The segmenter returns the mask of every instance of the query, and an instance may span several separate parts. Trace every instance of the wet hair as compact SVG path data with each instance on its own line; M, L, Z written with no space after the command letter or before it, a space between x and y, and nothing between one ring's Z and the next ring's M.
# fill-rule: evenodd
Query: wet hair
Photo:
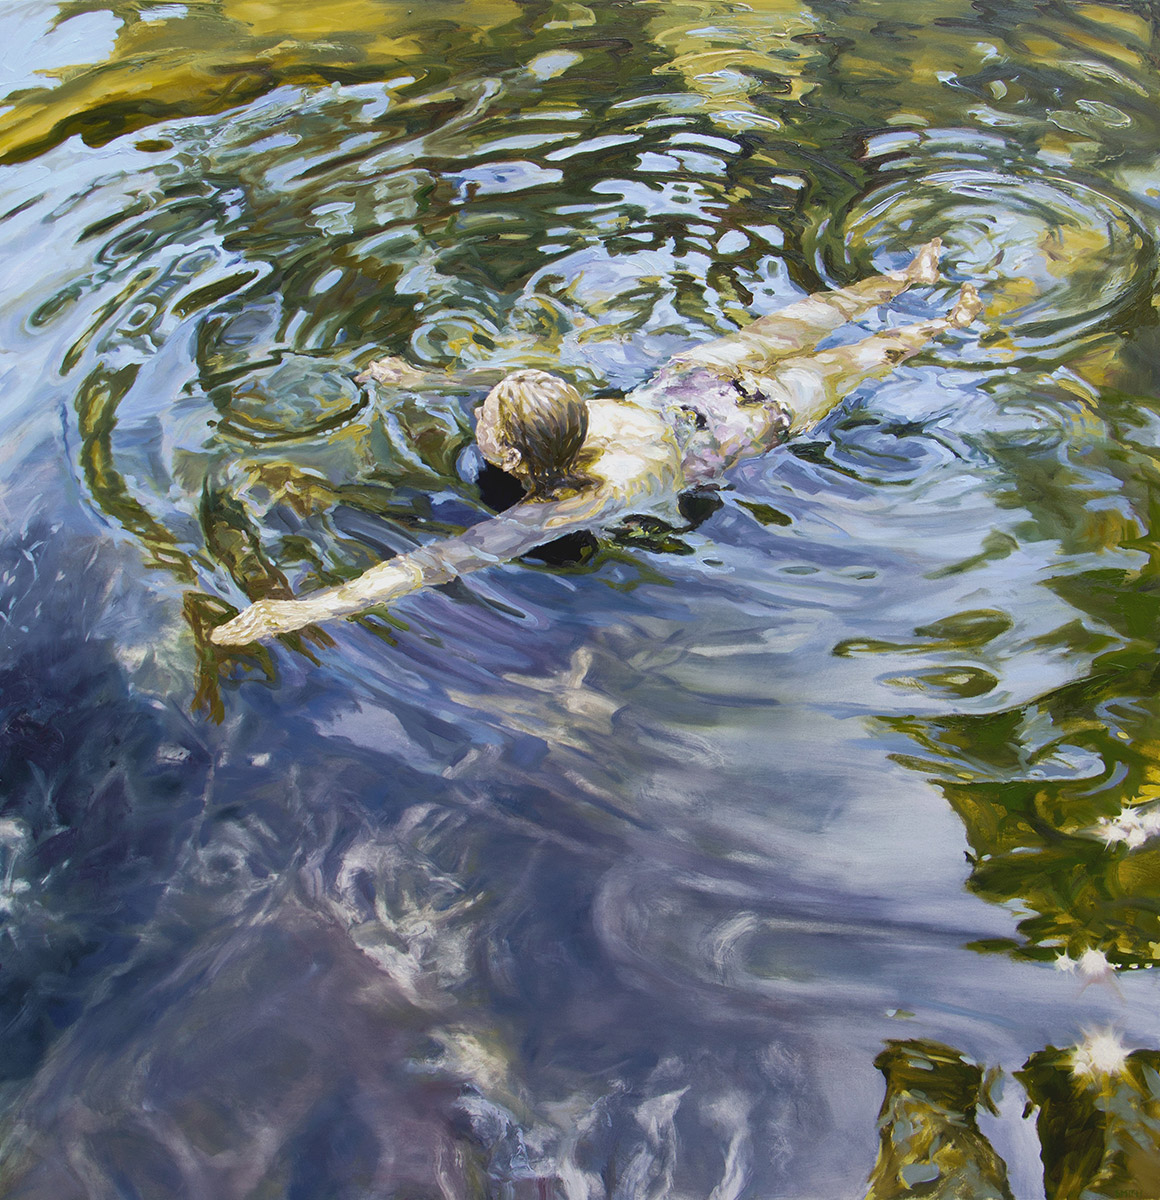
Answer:
M524 478L532 494L549 492L578 478L577 459L588 430L588 409L575 387L546 371L527 369L510 374L490 391L481 410L477 433L480 449L487 460ZM518 462L514 466L504 458L513 450L518 452Z

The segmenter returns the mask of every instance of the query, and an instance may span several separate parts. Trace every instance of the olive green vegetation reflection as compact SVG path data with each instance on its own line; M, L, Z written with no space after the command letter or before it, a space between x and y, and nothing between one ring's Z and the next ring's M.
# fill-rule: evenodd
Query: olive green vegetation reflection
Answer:
M1034 1054L1016 1076L1027 1094L1026 1117L1036 1116L1046 1200L1152 1200L1160 1173L1160 1051L1126 1050L1113 1032L1088 1034L1079 1044L1062 1050L1050 1047ZM980 1107L995 1112L993 1097L1001 1082L997 1072L988 1072L950 1046L918 1039L891 1042L874 1062L885 1077L886 1091L879 1117L880 1152L870 1177L867 1200L891 1200L912 1195L936 1200L1011 1200L1005 1164L980 1130L976 1116Z
M67 0L59 6L59 23L84 13L111 12L121 23L110 61L48 72L60 82L54 87L28 89L15 97L15 106L0 118L0 162L26 159L76 133L95 145L169 117L208 114L235 107L283 84L310 85L373 80L422 53L426 65L438 63L440 51L520 16L515 0L430 0L409 8L389 0L333 0L322 8L292 0L192 0L172 10L143 0Z
M117 406L136 376L138 369L134 364L119 371L95 372L89 376L77 397L78 424L82 440L80 455L88 485L96 503L138 539L148 552L147 565L167 569L184 582L192 582L196 575L187 555L178 548L172 535L166 527L153 518L145 506L133 496L115 465L112 441L116 426Z
M870 1182L867 1200L895 1200L908 1195L960 1200L1011 1200L1004 1163L978 1128L976 1113L980 1104L989 1108L991 1079L985 1079L983 1069L949 1047L930 1040L893 1041L874 1061L886 1080L886 1093L879 1116L880 1149Z
M1153 1050L1124 1051L1112 1034L1096 1034L1074 1049L1060 1050L1050 1047L1032 1057L1018 1076L1038 1112L1037 1129L1041 1140L1046 1200L1151 1200L1160 1179L1160 1052Z
M1091 655L1093 664L1084 678L1022 707L978 715L887 719L891 726L915 739L919 750L897 758L934 778L964 823L973 854L969 887L990 901L1019 903L1024 912L1016 938L980 945L1090 974L1102 965L1140 969L1160 961L1160 849L1152 837L1160 831L1160 700L1157 695L1156 631L1160 617L1160 554L1154 520L1160 509L1160 463L1150 439L1151 401L1115 388L1131 380L1132 363L1105 364L1098 413L1106 427L1106 437L1015 448L992 441L990 451L1007 469L1009 503L1027 511L1026 538L1058 541L1060 557L1083 565L1045 581L1084 616L1057 634L1060 651Z

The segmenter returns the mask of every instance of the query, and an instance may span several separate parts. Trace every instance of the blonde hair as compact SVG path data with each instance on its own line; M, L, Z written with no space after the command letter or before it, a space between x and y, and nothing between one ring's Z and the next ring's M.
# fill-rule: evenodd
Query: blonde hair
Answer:
M548 492L576 479L577 458L587 435L589 410L575 388L560 378L542 370L526 369L508 375L488 393L481 411L477 429L478 444L486 460L525 478L532 493Z

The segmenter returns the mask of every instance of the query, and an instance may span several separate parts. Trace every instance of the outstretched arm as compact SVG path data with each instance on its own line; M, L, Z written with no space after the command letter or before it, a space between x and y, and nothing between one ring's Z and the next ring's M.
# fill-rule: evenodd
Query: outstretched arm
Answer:
M240 646L339 617L352 615L426 587L444 583L472 571L511 560L567 533L604 526L623 514L625 503L604 491L594 490L561 500L524 501L499 516L480 522L457 537L437 542L379 564L348 583L290 600L264 599L253 604L209 634L214 644Z
M485 365L455 369L444 369L416 367L400 357L390 356L372 362L353 379L358 384L376 383L382 386L411 390L430 388L446 390L450 388L480 388L491 387L505 375L505 369Z

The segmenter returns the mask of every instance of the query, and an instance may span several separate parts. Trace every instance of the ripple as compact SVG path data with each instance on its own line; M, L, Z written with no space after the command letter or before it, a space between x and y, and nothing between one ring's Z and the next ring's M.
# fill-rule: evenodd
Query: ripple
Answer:
M998 680L992 673L981 668L965 665L943 669L932 669L887 678L882 681L899 689L912 689L928 692L937 696L965 699L987 694L997 686Z
M231 387L223 388L212 397L222 410L221 430L253 443L266 443L315 436L332 430L348 422L363 408L367 401L347 372L329 363L304 356L287 354L275 365L257 370Z
M880 1007L914 985L916 964L952 955L959 936L952 931L865 912L865 900L850 893L823 909L810 902L803 903L759 877L746 881L738 874L727 880L636 862L607 873L594 909L595 927L605 951L642 981L680 993L688 1003L720 1010L737 1005L743 1010L759 999L775 1005L784 1018L822 1003L850 1011Z
M1154 241L1136 214L1116 197L1079 180L1042 171L1037 167L984 161L1003 154L1002 142L987 143L960 147L957 154L928 156L891 164L891 177L855 199L825 227L818 242L822 258L841 273L860 274L865 260L901 252L938 235L945 241L944 268L951 283L972 279L981 285L993 331L985 355L993 358L996 344L1008 359L1057 352L1082 337L1108 329L1126 311L1150 298L1155 278ZM968 349L967 357L985 357Z

